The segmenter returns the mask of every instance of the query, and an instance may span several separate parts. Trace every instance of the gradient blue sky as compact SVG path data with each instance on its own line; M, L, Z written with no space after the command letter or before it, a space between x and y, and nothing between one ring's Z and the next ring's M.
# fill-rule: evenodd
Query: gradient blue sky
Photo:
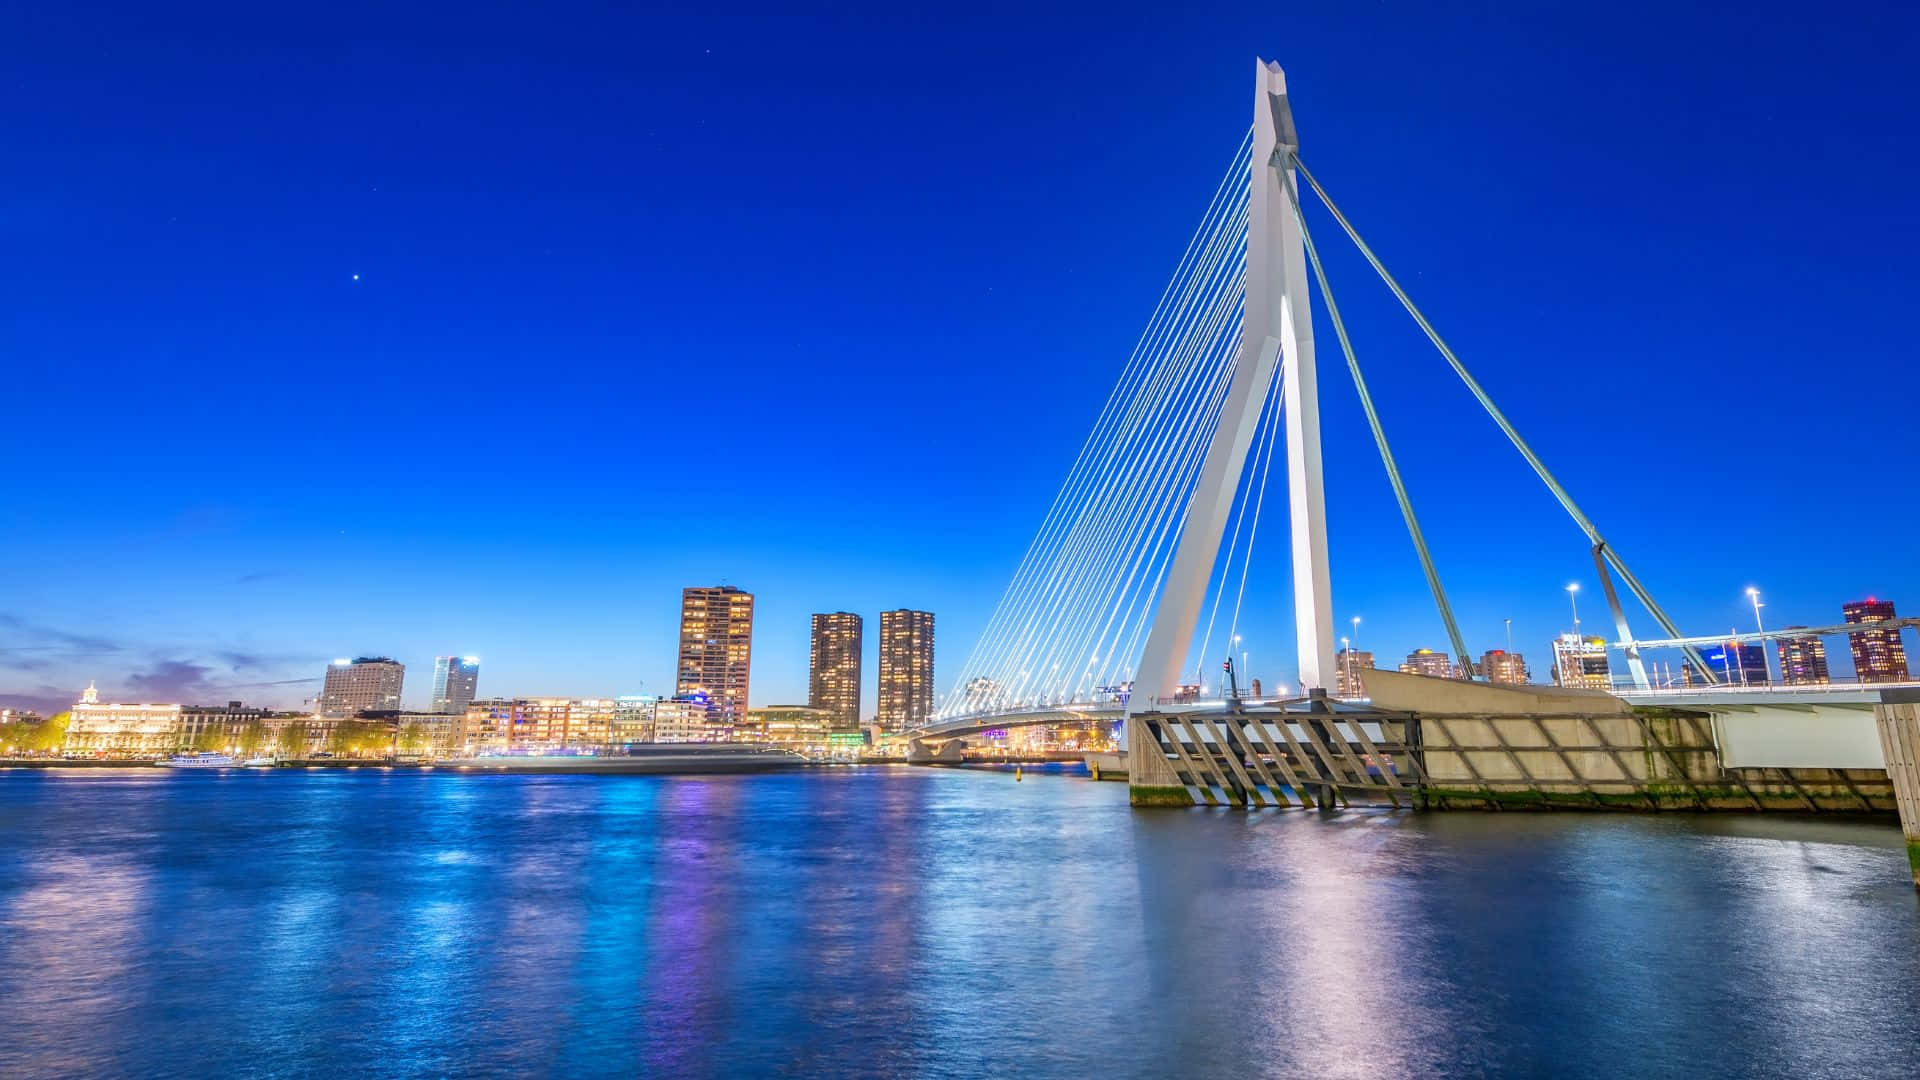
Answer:
M91 677L112 697L298 702L331 656L386 652L409 664L408 700L424 702L436 652L479 654L482 693L612 694L669 689L679 587L725 580L758 594L754 703L804 699L808 613L906 606L938 612L943 688L986 617L1115 376L1248 118L1254 55L1276 56L1289 69L1306 159L1656 593L1698 633L1750 624L1743 588L1761 586L1772 622L1837 622L1840 602L1874 592L1920 610L1913 458L1915 268L1919 21L1910 5L1440 5L1400 3L1076 10L843 6L815 16L659 14L618 6L14 4L0 19L1 98L0 331L10 439L0 490L0 689L13 701L61 703ZM1472 647L1500 646L1504 617L1529 655L1566 623L1564 583L1594 578L1584 541L1350 251L1330 267ZM1362 645L1390 655L1444 642L1346 380L1330 365L1322 378L1337 617L1365 616ZM1248 591L1253 674L1291 680L1285 562L1274 532Z

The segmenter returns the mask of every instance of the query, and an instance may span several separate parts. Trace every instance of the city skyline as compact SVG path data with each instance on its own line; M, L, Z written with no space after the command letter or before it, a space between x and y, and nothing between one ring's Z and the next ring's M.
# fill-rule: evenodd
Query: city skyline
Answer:
M53 58L101 29L49 11L20 56L24 206L9 294L37 316L0 331L27 430L84 424L88 439L26 441L5 484L11 554L0 569L0 705L67 702L91 678L124 697L288 702L316 695L315 672L336 655L391 654L418 672L451 644L488 658L488 685L540 693L663 692L674 682L671 593L688 581L740 580L761 596L755 699L805 700L807 613L913 607L939 612L947 648L935 694L945 693L1115 374L1236 137L1251 42L1281 39L1312 110L1305 152L1407 275L1418 296L1688 633L1748 626L1745 587L1765 590L1770 621L1826 625L1842 600L1920 595L1902 544L1859 545L1807 523L1802 492L1860 501L1879 494L1872 472L1804 456L1775 463L1699 543L1678 544L1645 493L1666 476L1599 448L1646 445L1660 461L1719 460L1772 434L1843 442L1862 403L1910 399L1920 387L1896 319L1917 272L1897 259L1917 227L1872 211L1899 202L1913 164L1884 56L1900 38L1863 25L1767 26L1731 43L1713 18L1650 8L1663 34L1548 12L1463 31L1429 12L1357 17L1392 65L1358 63L1348 23L1312 14L1157 27L1161 63L1139 71L1134 30L1037 17L1019 44L980 28L792 22L778 32L682 15L646 23L642 54L588 51L537 28L518 44L539 90L502 75L463 82L477 112L525 117L526 155L474 164L467 149L490 132L466 118L439 125L444 91L404 60L369 58L346 83L314 73L298 48L244 25L227 29L273 72L251 117L225 104L254 61L207 65L176 41L152 41L76 89ZM1586 546L1492 431L1409 424L1461 389L1396 338L1390 299L1350 286L1341 294L1456 607L1471 657L1511 639L1534 652L1566 628L1555 590L1592 572ZM1322 381L1336 623L1364 614L1363 648L1385 658L1444 644L1350 393L1331 370ZM922 403L913 453L866 455L830 470L745 436L729 446L625 438L629 404L684 405L751 436L829 420L850 445L893 446L900 400ZM1264 540L1249 591L1249 679L1293 684L1283 551ZM393 439L429 400L459 409L476 430L512 426L536 435L464 447L461 485ZM794 124L742 136L737 69L750 57L800 46L819 58L786 85ZM727 475L729 503L805 529L664 527L679 475ZM1128 70L1111 92L1132 123L1097 140L1074 109L1085 79L1062 51L1090 70ZM1783 125L1809 132L1821 187L1745 183L1774 169L1768 139ZM244 455L205 435L217 423L297 414L326 437L262 439ZM489 505L561 506L564 520L520 530L472 529L475 487ZM1661 366L1661 394L1614 372L1614 323L1644 327L1634 362ZM923 79L927 65L1008 71L957 106ZM1592 69L1557 63L1541 41L1571 41L1633 77L1596 96ZM218 184L158 135L184 125L222 148ZM1771 299L1786 280L1826 313L1819 327L1779 324ZM141 163L133 175L60 154L73 130L89 131L105 160ZM946 146L926 146L900 119L931 108L949 119ZM314 94L334 104L296 141L265 117L301 114ZM1622 107L1631 112L1637 155L1601 152ZM750 167L768 152L790 162L778 195ZM1464 71L1433 44L1470 40L1482 62ZM1675 100L1713 103L1710 124L1652 106ZM1883 529L1910 536L1916 511L1892 502ZM312 371L367 394L314 397ZM1761 236L1753 220L1807 220L1817 227ZM716 297L772 297L744 314ZM295 193L264 180L281 174L311 178ZM1021 408L982 408L1027 388ZM1029 176L1015 200L998 180Z

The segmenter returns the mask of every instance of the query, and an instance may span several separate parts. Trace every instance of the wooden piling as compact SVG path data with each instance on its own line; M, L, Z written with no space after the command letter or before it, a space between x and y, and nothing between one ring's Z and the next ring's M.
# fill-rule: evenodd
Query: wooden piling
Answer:
M1909 863L1916 888L1920 890L1920 690L1883 690L1881 703L1875 706L1875 715L1889 779L1893 787Z

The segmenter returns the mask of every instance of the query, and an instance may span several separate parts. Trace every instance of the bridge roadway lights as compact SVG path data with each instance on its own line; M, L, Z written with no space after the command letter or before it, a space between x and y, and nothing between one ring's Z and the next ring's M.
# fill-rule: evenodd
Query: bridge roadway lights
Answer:
M1893 786L1910 868L1916 888L1920 890L1920 689L1882 690L1881 703L1874 708L1888 774Z

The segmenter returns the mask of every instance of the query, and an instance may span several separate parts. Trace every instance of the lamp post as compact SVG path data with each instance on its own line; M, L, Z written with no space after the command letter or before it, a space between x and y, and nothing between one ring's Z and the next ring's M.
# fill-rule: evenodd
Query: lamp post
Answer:
M1353 652L1350 638L1343 636L1341 640L1342 646L1342 673L1345 677L1344 684L1340 689L1343 697L1351 693L1353 682Z
M1756 629L1761 635L1765 633L1761 618L1760 609L1764 606L1760 599L1760 594L1758 588L1749 586L1746 592L1752 604L1756 622ZM1767 669L1767 681L1772 682L1772 668L1768 653L1767 642L1763 639L1759 644L1763 651L1763 664ZM1784 669L1781 676L1784 678Z
M1577 607L1578 582L1572 582L1565 587L1569 598L1572 617L1572 629L1571 640L1566 648L1556 649L1556 665L1562 687L1572 685L1570 665L1576 661L1576 652L1581 645Z

